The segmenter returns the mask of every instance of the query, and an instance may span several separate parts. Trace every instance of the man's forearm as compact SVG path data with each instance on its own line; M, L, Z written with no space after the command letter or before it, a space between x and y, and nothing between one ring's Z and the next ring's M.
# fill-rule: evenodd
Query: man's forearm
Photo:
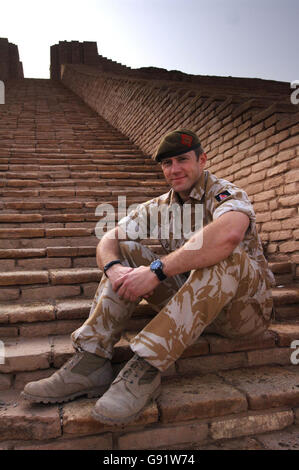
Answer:
M204 230L203 235L203 244L201 249L192 249L192 245L188 250L188 241L184 246L168 255L162 259L164 273L169 277L182 273L190 271L194 269L198 269L210 266L216 264L229 256L234 249L236 245L231 242L230 240L224 237L210 237L210 230ZM193 237L199 238L198 234Z
M111 231L104 235L97 247L96 254L97 264L101 270L104 266L111 261L119 258L120 254L119 247L119 242L117 236L117 232L118 231L114 230L114 236L112 231Z
M243 238L233 228L234 222L239 223L244 223L244 235L248 225L246 220L247 216L243 219L241 213L241 219L234 214L235 221L225 215L203 228L201 233L199 232L192 236L190 240L185 245L179 249L162 258L163 266L163 270L166 275L170 277L174 275L214 265L227 258ZM196 248L201 245L199 244L202 239L202 244L201 248Z

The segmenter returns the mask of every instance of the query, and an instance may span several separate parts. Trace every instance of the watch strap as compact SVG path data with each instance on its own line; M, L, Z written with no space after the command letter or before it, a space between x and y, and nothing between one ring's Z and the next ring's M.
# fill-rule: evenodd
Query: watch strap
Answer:
M163 269L163 265L161 261L160 260L156 260L153 262L151 263L150 267L151 271L155 273L159 280L162 281L166 279L168 277L164 274ZM152 266L155 261L158 261L160 262L160 267L154 267Z
M108 263L104 266L103 271L106 276L107 277L108 277L106 273L109 268L116 264L122 264L121 261L122 260L117 259L115 260L114 260Z

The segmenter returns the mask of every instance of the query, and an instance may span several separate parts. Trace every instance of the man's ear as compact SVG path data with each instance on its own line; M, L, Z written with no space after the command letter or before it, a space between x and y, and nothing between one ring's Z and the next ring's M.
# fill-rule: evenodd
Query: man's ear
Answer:
M200 160L200 164L203 168L205 165L207 160L207 156L205 152L204 152L200 155L199 160Z

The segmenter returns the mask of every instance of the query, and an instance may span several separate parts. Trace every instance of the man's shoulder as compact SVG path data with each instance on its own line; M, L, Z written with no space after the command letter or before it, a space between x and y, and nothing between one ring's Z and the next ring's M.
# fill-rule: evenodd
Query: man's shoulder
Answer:
M247 195L246 191L235 184L223 178L218 177L215 175L207 171L207 175L206 194L211 197L215 197L220 203L221 199L221 194L225 195L226 190L230 195L238 193L238 192Z

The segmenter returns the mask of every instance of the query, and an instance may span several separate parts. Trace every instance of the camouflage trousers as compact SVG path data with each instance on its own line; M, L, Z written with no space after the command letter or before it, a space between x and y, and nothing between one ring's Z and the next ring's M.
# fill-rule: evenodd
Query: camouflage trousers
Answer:
M237 247L228 258L210 267L191 271L189 276L178 275L161 282L148 300L158 313L153 318L131 341L131 349L161 371L165 370L178 359L186 348L195 342L204 330L210 333L215 333L229 338L255 336L262 334L269 325L272 308L272 295L255 264L242 249ZM96 292L88 318L80 328L73 332L71 337L74 347L112 359L113 348L140 300L133 302L120 299L117 293L113 291L109 279L103 276ZM119 243L123 265L134 267L150 264L157 256L145 246L132 241Z

